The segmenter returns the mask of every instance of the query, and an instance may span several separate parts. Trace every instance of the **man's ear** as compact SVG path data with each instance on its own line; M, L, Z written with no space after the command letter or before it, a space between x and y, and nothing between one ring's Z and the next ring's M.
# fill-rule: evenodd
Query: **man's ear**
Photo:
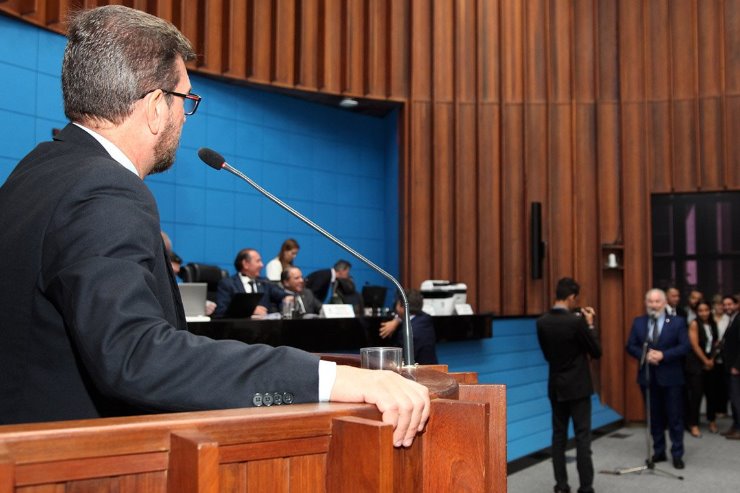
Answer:
M157 134L165 127L165 118L166 112L164 106L167 105L165 94L159 89L152 92L145 97L145 107L147 123L150 131L153 134Z

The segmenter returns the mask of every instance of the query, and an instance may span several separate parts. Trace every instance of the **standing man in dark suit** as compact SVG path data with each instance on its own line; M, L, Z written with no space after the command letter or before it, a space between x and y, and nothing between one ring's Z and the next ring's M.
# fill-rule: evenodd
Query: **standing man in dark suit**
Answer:
M666 307L666 315L675 317L679 316L685 319L687 318L687 313L685 309L680 306L680 293L679 289L673 286L671 286L666 289L666 298L667 302Z
M320 269L309 274L305 279L305 284L314 294L319 301L331 303L335 302L335 298L339 297L341 303L341 296L343 288L342 280L351 280L350 273L351 265L348 261L339 259L331 269ZM354 282L352 286L354 289Z
M728 393L731 404L733 417L733 426L723 434L729 439L740 439L740 320L740 316L738 316L738 299L734 296L728 295L723 298L723 306L725 310L730 316L730 321L722 342L722 357L727 375L728 381Z
M185 116L194 114L201 98L192 93L185 62L196 58L190 43L172 24L140 11L121 6L109 6L77 12L69 21L62 76L65 115L72 121L50 142L40 144L18 164L0 190L0 362L0 424L129 415L137 413L180 411L333 400L376 403L384 422L394 425L394 444L408 446L427 419L430 405L427 389L393 372L364 371L319 360L317 356L298 350L207 339L187 332L182 304L160 233L159 213L154 198L143 181L146 176L168 169L174 161Z
M540 346L549 365L548 392L552 410L552 459L556 484L554 489L556 493L570 492L565 460L565 453L569 420L573 419L577 456L577 467L580 482L579 493L593 493L594 470L591 455L591 398L593 388L588 357L600 358L602 353L595 331L594 321L595 311L590 307L576 309L580 286L573 278L562 278L557 283L555 301L551 310L537 320L537 333Z
M666 461L666 447L665 430L667 425L671 441L671 451L674 468L684 469L683 457L684 453L683 439L684 429L683 415L684 407L684 359L690 348L686 323L682 317L667 316L665 312L666 296L661 289L651 289L646 293L645 300L647 314L634 319L626 348L627 352L640 362L637 380L644 395L648 384L649 375L651 432L653 443L653 462Z

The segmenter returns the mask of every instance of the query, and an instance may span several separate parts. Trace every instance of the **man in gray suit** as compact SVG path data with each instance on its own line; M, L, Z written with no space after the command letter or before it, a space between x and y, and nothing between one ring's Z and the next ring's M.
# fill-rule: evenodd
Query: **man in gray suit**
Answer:
M72 121L52 142L42 143L19 163L0 190L0 362L0 424L114 416L138 413L180 411L327 400L376 403L386 422L394 425L394 444L408 446L429 416L428 390L393 372L374 372L332 364L300 350L213 340L188 333L182 305L160 233L158 206L142 179L172 166L185 117L195 113L201 98L192 93L185 62L196 58L189 42L172 24L137 10L119 6L107 6L78 13L70 22L62 72L65 115Z

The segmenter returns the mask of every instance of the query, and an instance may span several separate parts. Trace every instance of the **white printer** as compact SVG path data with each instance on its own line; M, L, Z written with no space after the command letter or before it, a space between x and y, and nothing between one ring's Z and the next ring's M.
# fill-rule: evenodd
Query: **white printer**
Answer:
M463 283L453 283L447 280L426 280L421 283L420 289L424 300L423 305L423 310L430 315L451 315L455 314L455 307L466 303L467 299L467 286Z

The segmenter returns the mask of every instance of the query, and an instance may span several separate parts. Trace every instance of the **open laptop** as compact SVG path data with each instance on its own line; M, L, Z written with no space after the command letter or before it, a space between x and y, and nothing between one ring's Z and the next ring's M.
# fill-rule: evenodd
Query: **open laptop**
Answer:
M201 321L210 321L209 317L205 315L205 311L207 292L207 283L180 283L178 285L186 316L186 321L190 322Z
M224 315L224 318L250 318L265 293L236 293L233 297Z

